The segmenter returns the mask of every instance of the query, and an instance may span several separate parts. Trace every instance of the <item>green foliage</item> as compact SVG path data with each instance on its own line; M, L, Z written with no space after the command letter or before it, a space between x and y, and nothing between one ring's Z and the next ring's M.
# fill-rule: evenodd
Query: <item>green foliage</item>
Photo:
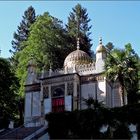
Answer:
M107 124L105 123L109 122L109 117L104 114L109 114L108 109L104 109L101 104L97 101L93 100L93 98L89 98L88 100L84 99L88 106L89 104L90 109L86 110L70 112L58 113L50 113L50 114L46 116L46 118L49 122L49 133L52 139L58 139L77 138L81 139L86 138L84 139L96 138L100 135L99 131L97 131L97 128L100 128L102 124L103 123ZM91 104L94 105L95 110L92 110L91 108Z
M46 66L46 69L49 69L51 63L53 69L60 68L62 68L64 60L66 56L69 53L70 49L68 52L69 40L69 39L65 31L62 26L62 22L56 18L53 17L48 14L50 13L44 13L44 14L38 17L36 22L35 23L31 28L31 31L30 36L27 42L27 56L31 55L34 56L35 59L39 66Z
M89 109L76 111L59 113L51 113L46 115L46 118L48 122L48 131L51 139L106 139L130 139L132 134L131 133L128 128L128 125L132 123L137 125L138 130L139 130L140 126L140 119L139 121L140 115L140 104L134 104L132 105L127 105L122 107L118 107L109 109L102 107L94 109ZM108 129L106 133L102 133L99 131L103 124L108 125ZM140 138L140 136L139 131L138 131L138 135Z
M83 100L89 109L90 108L94 109L101 108L105 105L103 103L98 101L99 100L96 100L92 97L88 97L88 99L84 99L83 97Z
M37 71L40 72L43 68L44 67L47 71L50 67L51 64L52 69L56 69L64 67L63 66L64 60L66 56L70 53L72 46L70 38L67 34L67 32L63 29L62 24L62 22L56 18L55 18L48 14L50 13L45 13L42 15L38 16L35 23L31 26L30 31L30 36L29 36L27 41L22 42L22 46L23 45L27 47L16 53L16 57L18 61L18 66L16 70L17 77L19 77L20 81L20 94L23 96L25 81L27 74L27 66L30 59L32 58L36 61L37 65Z
M46 118L49 124L48 123L49 126L48 131L51 139L130 139L132 135L128 128L128 125L132 123L137 124L138 132L138 136L140 137L139 131L140 125L140 119L139 121L140 115L140 104L135 104L131 105L127 105L122 107L118 107L110 109L104 108L103 107L96 109L89 109L76 111L59 113L51 113L46 115ZM102 133L99 131L103 124L108 125L108 129L106 132Z
M74 34L71 34L71 31L69 30L64 29L63 26L62 21L50 15L47 12L42 15L36 17L35 15L35 11L33 7L29 7L24 13L23 19L20 24L20 26L18 26L17 33L14 33L14 38L12 42L12 45L13 51L10 51L14 54L11 58L11 61L17 77L20 79L20 87L19 94L23 97L25 81L27 74L27 66L29 61L33 56L33 58L36 62L38 67L37 71L40 72L43 67L47 70L51 67L50 66L54 69L62 68L63 66L64 60L68 54L76 48L76 42ZM88 26L88 22L91 20L88 17L87 11L79 5L78 4L76 9L82 11L78 15L80 19L78 19L80 30L81 45L82 43L85 48L86 52L90 53L90 48L91 46L89 36L89 31L91 27ZM78 26L73 26L72 30L76 30Z
M1 124L0 127L7 127L6 126L6 121L8 124L8 119L14 119L15 115L16 114L18 109L17 106L17 101L18 97L17 93L18 85L18 80L15 76L12 69L9 61L5 59L1 58L0 59L0 69L1 67L0 72L0 109L1 107L0 114L0 121L4 122L3 123L3 126Z
M131 44L127 44L125 47L126 51L125 53L126 57L126 67L128 68L125 70L129 72L125 73L128 75L126 75L125 84L126 90L128 94L128 102L130 103L134 103L138 102L138 101L140 98L139 83L139 81L140 77L138 73L139 73L140 69L139 58L138 56L134 51L131 46Z
M90 32L89 32L92 26L90 26L88 25L90 21L89 17L88 16L87 9L82 7L80 4L78 4L72 9L72 13L71 11L70 14L68 18L68 22L66 26L68 34L72 37L73 44L75 44L75 48L73 49L76 49L76 44L78 36L80 39L80 49L86 52L87 52L91 57L92 53L90 49L92 45L90 42L92 40L89 38Z
M105 46L109 52L114 48L114 46L112 42L108 42Z
M126 104L124 100L124 91L125 89L128 95L128 102L130 103L134 103L138 101L137 95L138 87L138 70L139 72L138 57L136 53L135 53L131 46L131 44L127 44L126 46L125 44L125 49L119 50L121 49L114 49L110 51L108 51L108 54L105 62L106 74L107 78L111 81L113 82L118 80L121 86L122 95L123 99L123 104Z
M52 113L46 116L48 121L49 121L49 126L48 131L51 138L52 139L59 139L76 138L80 139L89 138L93 137L93 133L92 129L96 130L94 126L95 120L94 115L95 117L95 112L91 110L84 110L82 111L67 112L61 113Z
M14 72L15 70L16 75L20 80L20 86L21 84L20 88L19 95L21 95L21 99L23 97L24 85L26 74L22 71L25 71L26 67L23 67L26 65L21 65L24 63L20 61L22 60L21 59L20 57L21 53L27 46L26 42L28 39L30 33L30 29L31 25L35 22L36 19L35 10L31 5L24 13L25 14L21 17L23 18L18 27L17 32L14 32L13 37L14 38L11 43L12 43L12 49L10 51L13 55L10 59L13 69ZM20 72L19 70L20 68Z
M22 42L27 40L27 39L29 35L30 29L29 31L30 26L34 23L36 19L35 10L31 5L24 13L25 14L21 17L23 18L18 27L17 32L14 32L13 36L14 38L12 41L12 48L14 49L9 51L13 53L14 53L14 54L19 51L26 47L27 46L22 45Z
M25 14L21 17L23 18L22 21L21 20L19 27L18 25L17 33L15 32L13 36L15 38L12 41L12 49L14 49L9 51L12 53L13 53L13 55L10 59L10 60L12 64L13 70L14 70L16 75L20 80L20 85L19 96L20 94L21 98L23 98L24 88L25 81L26 75L26 73L22 72L26 70L26 67L23 67L26 65L21 65L24 63L22 62L21 61L20 55L23 50L27 47L27 44L25 43L28 39L30 33L30 29L31 25L35 22L36 19L35 10L31 5L24 13ZM19 70L20 68L20 72Z

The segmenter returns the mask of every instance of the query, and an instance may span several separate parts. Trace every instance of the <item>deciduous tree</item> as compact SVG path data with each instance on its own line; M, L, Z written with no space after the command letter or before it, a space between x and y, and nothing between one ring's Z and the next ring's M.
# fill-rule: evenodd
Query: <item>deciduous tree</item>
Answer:
M42 15L38 16L35 23L31 26L30 36L29 36L27 41L24 42L27 47L18 53L17 53L19 60L18 58L19 63L16 72L21 81L20 80L21 88L20 93L23 94L25 81L27 73L27 68L26 70L29 61L31 58L32 57L36 62L38 67L37 71L41 71L41 70L44 66L46 71L49 70L50 66L54 69L62 68L63 66L64 60L66 56L70 53L72 47L68 44L71 44L71 42L70 38L65 30L62 25L62 22L56 18L51 16L50 14L46 12Z
M0 109L1 107L0 114L1 120L5 120L3 123L4 126L3 127L6 125L5 122L6 120L11 119L13 119L18 109L17 108L17 100L18 96L17 94L18 84L18 80L15 76L13 72L9 61L3 58L0 58ZM0 127L2 127L1 125Z

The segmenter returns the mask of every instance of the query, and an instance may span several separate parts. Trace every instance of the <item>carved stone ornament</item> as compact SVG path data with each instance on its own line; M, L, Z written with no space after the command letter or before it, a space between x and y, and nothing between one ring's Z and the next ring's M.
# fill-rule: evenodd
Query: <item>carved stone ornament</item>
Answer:
M52 84L53 82L53 84L56 83L64 82L69 81L73 81L74 79L74 74L70 74L72 75L64 75L60 77L53 77L46 79L42 81L42 85Z
M69 95L73 95L73 83L71 82L67 84L67 94Z
M49 98L49 91L47 86L44 86L43 89L43 97L45 98Z

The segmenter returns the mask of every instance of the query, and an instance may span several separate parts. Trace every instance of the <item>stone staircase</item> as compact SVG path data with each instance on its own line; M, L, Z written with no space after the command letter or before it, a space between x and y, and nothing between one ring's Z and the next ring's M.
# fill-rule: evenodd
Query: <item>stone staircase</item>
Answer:
M38 126L40 127L22 127L14 129L8 130L4 130L7 132L4 132L0 133L0 139L11 140L20 139L24 139L32 134L36 132L40 129L41 129L42 126Z

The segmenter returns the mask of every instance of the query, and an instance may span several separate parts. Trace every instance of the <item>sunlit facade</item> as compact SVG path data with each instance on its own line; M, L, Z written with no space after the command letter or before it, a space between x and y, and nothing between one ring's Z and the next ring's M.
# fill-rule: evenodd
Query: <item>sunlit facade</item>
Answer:
M64 69L52 71L51 69L48 71L43 70L39 77L36 71L36 66L33 60L30 61L28 67L28 74L25 87L25 115L24 119L25 123L31 121L27 126L31 126L44 124L44 118L46 113L53 112L58 112L78 110L85 109L87 108L87 104L82 100L91 97L98 101L103 103L107 107L111 107L122 106L122 98L119 91L119 83L115 83L113 84L109 82L106 78L104 74L105 70L104 68L106 56L106 49L102 43L102 39L101 38L98 47L97 45L96 54L96 61L93 61L87 53L81 50L80 51L79 42L77 44L77 49L69 54L66 58L64 62ZM32 122L36 119L37 121Z

